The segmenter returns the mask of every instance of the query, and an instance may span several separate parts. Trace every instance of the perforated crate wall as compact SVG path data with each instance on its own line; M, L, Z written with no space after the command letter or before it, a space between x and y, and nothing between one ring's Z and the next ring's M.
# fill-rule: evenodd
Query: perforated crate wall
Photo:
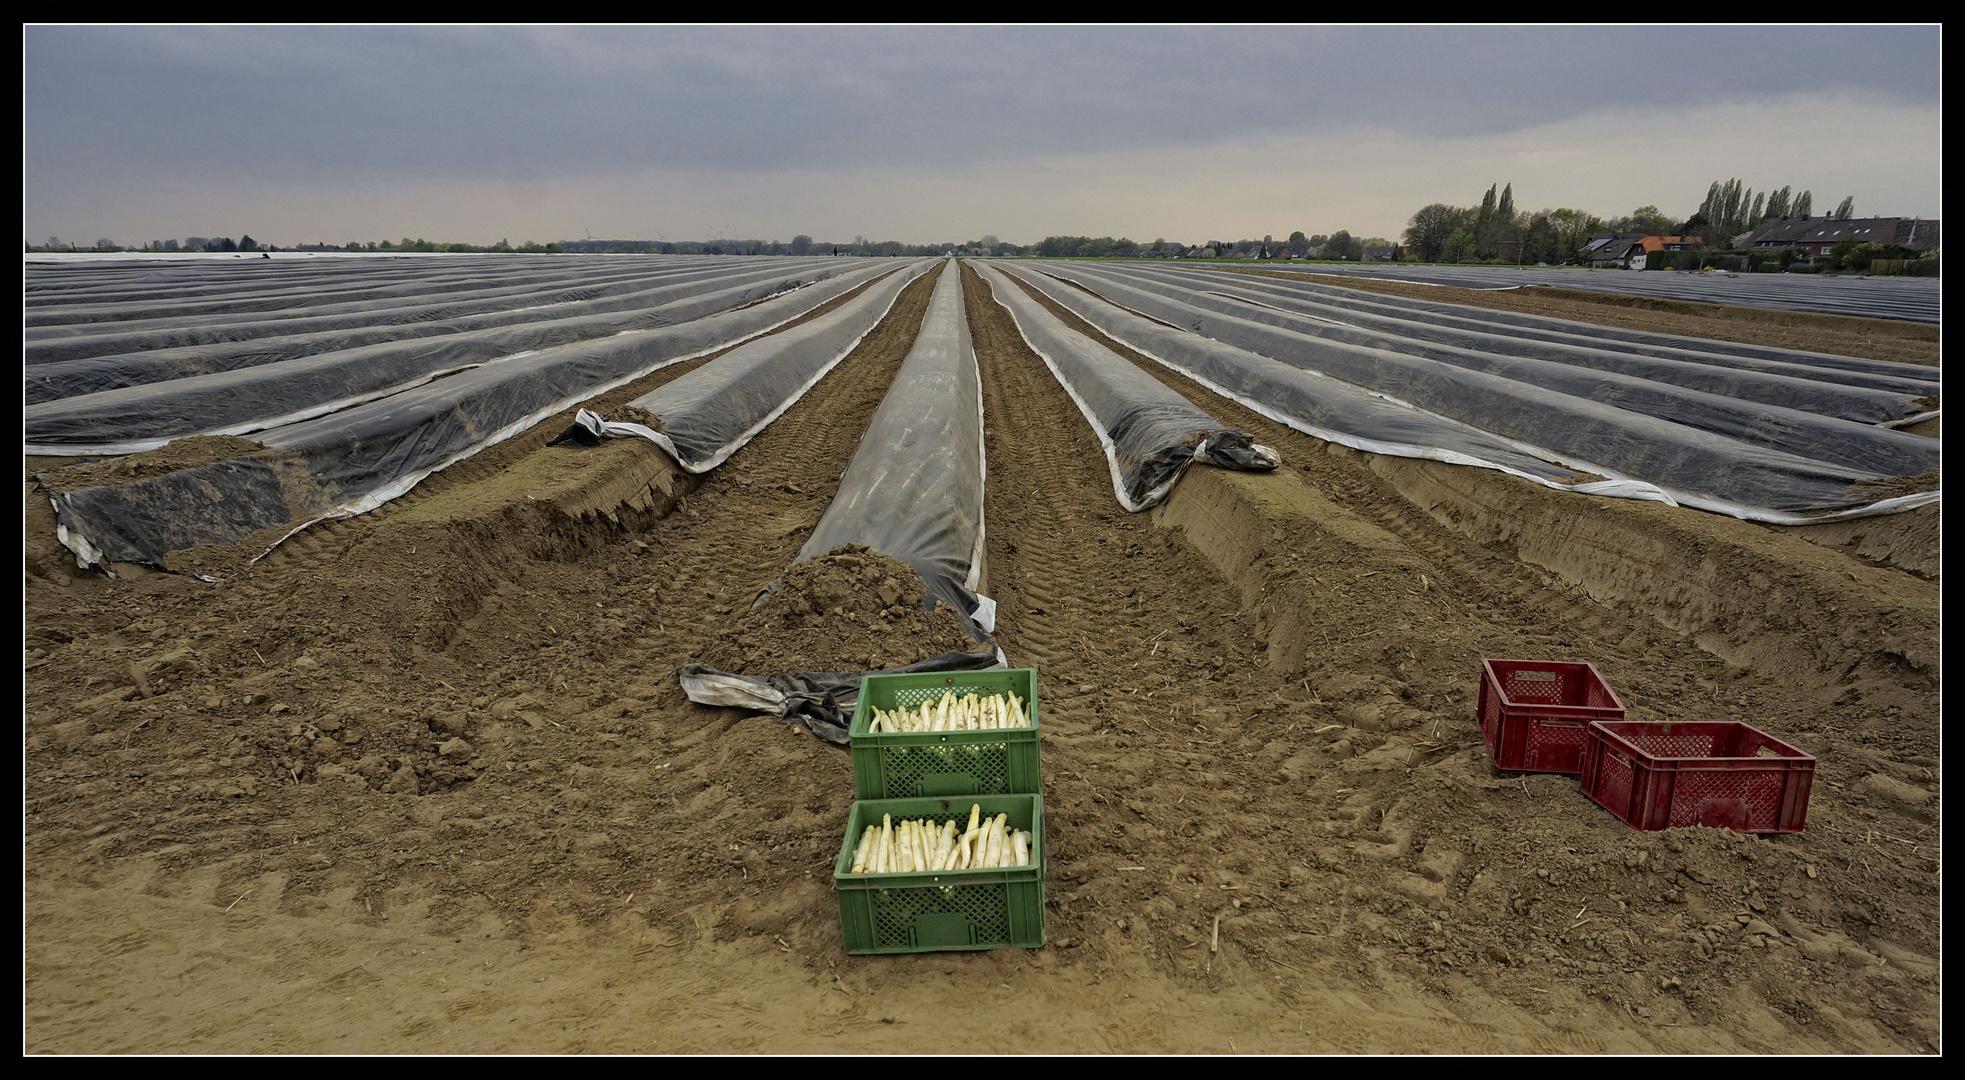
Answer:
M846 952L856 954L978 950L1005 947L1040 947L1045 943L1044 878L1047 855L1041 797L1033 795L873 800L855 802L834 873ZM1031 866L951 871L871 874L851 874L852 855L867 826L890 814L896 820L923 818L937 824L952 820L965 825L973 806L980 806L983 817L1008 814L1008 826L1032 833Z
M1508 770L1579 773L1590 722L1623 720L1626 710L1594 666L1588 663L1486 659L1482 663L1477 716L1496 767Z
M952 795L1041 794L1040 717L1035 669L1000 669L984 671L869 676L863 680L849 731L856 797L860 799L907 798ZM1016 694L1021 700L1030 725L1020 728L971 731L890 733L869 731L874 708L891 711L934 701L949 691L986 697Z
M1655 723L1601 722L1591 724L1581 778L1582 791L1631 826L1643 830L1696 826L1717 827L1757 833L1802 832L1816 759L1746 724L1734 722Z

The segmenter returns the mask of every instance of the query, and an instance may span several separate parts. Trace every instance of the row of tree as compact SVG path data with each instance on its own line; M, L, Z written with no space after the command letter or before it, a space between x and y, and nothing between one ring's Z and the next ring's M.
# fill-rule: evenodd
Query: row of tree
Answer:
M1405 257L1426 262L1568 263L1582 260L1590 238L1607 234L1647 236L1654 235L1698 237L1702 248L1728 248L1734 239L1774 218L1811 215L1813 194L1805 189L1796 195L1791 186L1756 194L1736 179L1714 182L1699 210L1684 220L1674 219L1654 205L1642 206L1621 217L1606 220L1573 208L1548 209L1525 213L1516 209L1511 184L1490 186L1478 206L1458 207L1443 203L1430 204L1413 214L1404 233ZM1853 216L1854 202L1852 195L1841 202L1832 217L1846 220Z
M83 250L119 252L127 250L209 252L251 252L278 249L264 247L247 234L236 241L225 237L214 238L198 236L189 237L181 242L175 239L148 242L140 249L128 249L106 238L97 239L89 248L84 248L71 241L63 241L57 236L50 236L44 246L38 247L30 243L26 245L25 251L78 251Z
M1516 209L1511 185L1490 187L1477 207L1457 207L1443 203L1430 204L1414 214L1404 233L1405 256L1423 262L1500 261L1531 264L1568 262L1579 258L1590 237L1615 225L1649 230L1668 220L1653 206L1642 207L1617 223L1609 223L1585 211L1565 207L1524 213Z
M1795 195L1791 185L1767 192L1755 192L1745 187L1737 177L1722 181L1715 180L1697 211L1684 224L1685 231L1697 235L1713 234L1711 239L1730 238L1756 229L1768 219L1813 216L1812 192L1806 189ZM1848 195L1829 217L1840 220L1853 218L1854 198Z

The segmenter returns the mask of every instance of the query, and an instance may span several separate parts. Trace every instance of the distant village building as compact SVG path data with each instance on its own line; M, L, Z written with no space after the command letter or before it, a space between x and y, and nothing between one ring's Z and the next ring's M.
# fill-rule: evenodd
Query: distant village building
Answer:
M1880 245L1894 244L1922 251L1940 247L1940 222L1936 219L1873 218L1844 220L1803 216L1774 219L1764 223L1741 246L1763 249L1798 248L1811 255L1828 255L1836 243L1847 240Z
M1688 250L1700 242L1700 237L1653 235L1613 234L1594 236L1583 248L1591 266L1599 268L1614 267L1637 270L1646 269L1650 256L1654 252Z
M1612 234L1607 236L1594 237L1583 247L1590 264L1594 268L1644 269L1646 253L1641 237Z

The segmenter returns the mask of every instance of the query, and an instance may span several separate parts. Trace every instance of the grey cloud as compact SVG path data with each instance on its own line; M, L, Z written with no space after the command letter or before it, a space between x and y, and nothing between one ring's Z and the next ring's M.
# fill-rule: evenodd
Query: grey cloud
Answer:
M1823 88L1934 103L1939 89L1937 28L1019 28L40 28L25 34L28 182L117 158L195 172L217 168L266 180L525 175L627 171L656 165L744 170L936 162L950 165L1127 148L1189 148L1264 137L1336 139L1369 127L1418 136L1497 134L1618 106L1662 109Z

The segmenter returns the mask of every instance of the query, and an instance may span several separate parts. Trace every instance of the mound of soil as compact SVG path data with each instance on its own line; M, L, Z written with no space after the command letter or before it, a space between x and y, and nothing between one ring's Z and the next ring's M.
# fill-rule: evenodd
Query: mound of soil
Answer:
M700 661L723 670L751 674L774 674L797 671L861 671L903 666L953 651L976 651L980 646L968 638L954 612L940 601L924 612L929 593L909 564L859 545L837 546L823 557L795 565L727 632L706 648Z
M195 436L176 440L156 450L61 468L37 475L41 483L57 493L129 482L265 450L262 443L235 436Z

